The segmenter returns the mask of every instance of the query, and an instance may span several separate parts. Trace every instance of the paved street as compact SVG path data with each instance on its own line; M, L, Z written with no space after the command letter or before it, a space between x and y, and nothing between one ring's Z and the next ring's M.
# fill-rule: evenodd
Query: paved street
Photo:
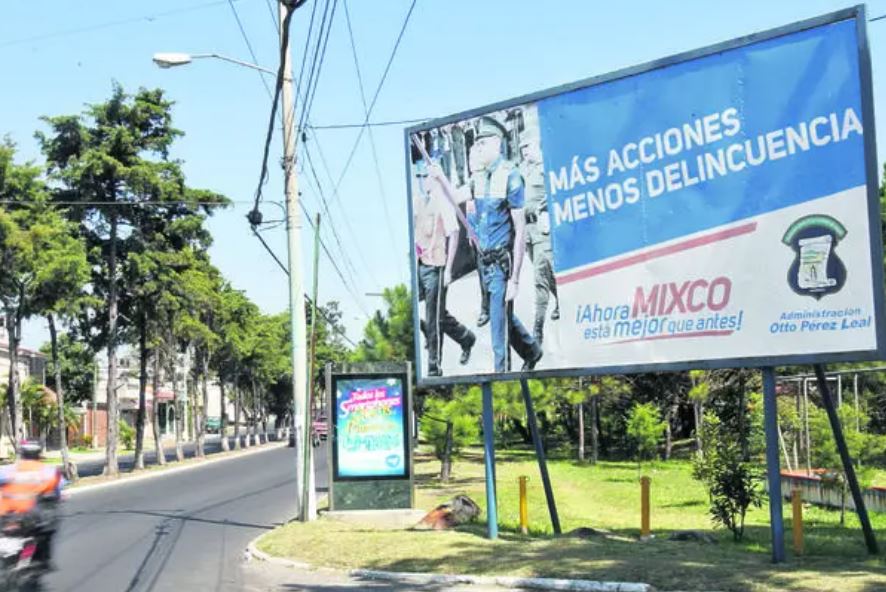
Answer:
M103 456L100 458L77 461L78 472L80 477L96 476L102 474L105 464ZM221 452L221 438L217 435L207 435L204 449L207 456ZM126 472L132 469L134 462L134 454L122 454L118 458L118 462L121 472ZM156 457L152 442L145 450L145 466L155 465ZM185 442L182 447L186 458L194 458L196 450L196 444L192 442ZM164 449L164 456L168 462L175 462L175 447L166 445ZM272 442L276 438L273 432L268 434ZM233 450L233 438L229 436L229 443ZM246 439L241 433L241 443ZM101 456L102 450L98 450L97 454Z
M239 458L235 458L168 475L79 494L66 501L62 526L56 540L56 562L59 569L47 579L48 589L55 591L118 591L137 592L183 590L239 591L245 589L241 567L244 549L251 539L292 518L295 481L293 449L275 447ZM327 477L325 448L316 449L317 488L325 490Z

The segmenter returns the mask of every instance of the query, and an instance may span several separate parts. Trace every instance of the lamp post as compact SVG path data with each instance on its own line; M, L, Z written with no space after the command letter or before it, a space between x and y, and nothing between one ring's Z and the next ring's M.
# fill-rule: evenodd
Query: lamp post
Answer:
M292 67L289 46L282 46L287 39L283 26L289 22L289 13L304 2L279 1L280 40L284 74L281 94L283 125L283 135L287 241L289 276L289 296L292 348L293 398L293 428L296 457L297 512L301 521L313 520L316 515L312 448L308 440L306 320L304 312L304 294L300 256L301 228L301 219L298 213L298 186L295 163L295 148L296 134L293 129L294 112ZM197 59L217 59L244 67L276 75L275 71L247 62L213 53L196 54L176 53L156 53L152 59L160 68L169 68L188 64Z

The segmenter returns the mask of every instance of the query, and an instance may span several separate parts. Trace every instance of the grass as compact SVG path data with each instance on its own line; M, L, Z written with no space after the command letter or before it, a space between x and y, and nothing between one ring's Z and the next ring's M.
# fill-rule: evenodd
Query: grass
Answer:
M774 566L770 560L767 506L749 512L744 541L735 543L730 532L712 530L705 491L691 476L690 463L681 460L644 466L644 473L652 477L652 526L656 539L639 542L639 487L636 463L603 462L594 467L565 460L550 461L549 467L564 533L583 525L611 532L588 540L552 536L543 490L532 453L510 452L498 456L497 474L500 540L487 541L483 522L449 532L379 530L325 518L310 524L291 523L266 535L258 544L264 552L342 569L360 567L389 570L584 578L597 580L649 582L661 590L694 590L755 591L836 589L863 592L886 589L886 566L882 558L868 558L855 514L848 515L847 527L839 527L839 512L806 507L806 556L790 557L786 565ZM444 486L435 478L440 464L425 454L416 459L417 507L428 509L458 493L467 493L486 511L482 459L478 451L469 451L455 463L452 482ZM518 534L518 477L529 475L530 537ZM666 541L670 530L700 529L712 533L718 544ZM886 544L886 516L871 515L880 540ZM785 506L787 542L790 547L790 506Z

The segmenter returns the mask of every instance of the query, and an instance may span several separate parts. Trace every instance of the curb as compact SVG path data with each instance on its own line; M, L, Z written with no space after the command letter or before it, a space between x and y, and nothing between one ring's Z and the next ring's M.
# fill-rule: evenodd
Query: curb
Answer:
M580 592L654 592L655 590L651 585L643 583L617 582L606 582L587 580L552 578L527 578L507 576L488 576L452 575L381 571L361 569L348 571L349 576L376 580L380 580L413 584L443 584L452 585L465 584L511 588Z
M655 592L655 588L649 584L625 582L604 582L588 580L549 578L526 578L507 576L482 576L401 572L361 569L351 570L330 570L356 578L420 585L428 584L495 586L505 588L516 588L576 592ZM256 545L264 534L250 541L245 552L246 560L253 559L293 569L316 571L318 567L306 563L273 556L259 550Z
M315 567L309 564L279 557L276 557L259 550L255 544L265 535L263 534L249 541L244 554L247 560L251 559L269 563L271 564L294 569L315 571Z
M185 465L151 471L119 478L115 480L87 485L73 487L64 491L65 497L74 497L84 493L120 486L196 469L205 466L276 449L287 447L287 442L276 442L257 446L253 446L248 449L243 449L237 454L225 454L219 458L208 457L202 461L195 462L195 458L189 459ZM228 452L237 452L233 450Z

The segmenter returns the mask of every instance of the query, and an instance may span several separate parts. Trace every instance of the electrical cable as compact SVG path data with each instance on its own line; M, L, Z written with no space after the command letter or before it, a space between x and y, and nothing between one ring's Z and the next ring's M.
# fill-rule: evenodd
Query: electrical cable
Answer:
M295 11L289 9L282 24L282 34L279 65L277 73L274 95L264 143L261 169L259 179L255 193L253 209L247 217L251 226L258 226L262 220L258 207L262 197L262 189L267 180L268 172L268 161L271 142L273 138L274 122L281 93L285 71L285 52L288 47L290 32L290 24ZM285 167L293 166L293 163L284 163Z
M334 193L333 197L339 197L338 190L344 177L348 170L355 154L370 117L387 77L415 7L418 0L412 0L410 7L405 17L393 48L366 114L364 121L364 125L360 127L360 130L340 175L334 187Z
M329 9L332 4L332 16L334 16L335 8L337 4L337 0L326 0L323 13L316 38L316 44L312 56L311 66L308 75L307 81L304 88L304 98L299 123L296 129L300 131L308 114L309 104L314 88L319 80L320 68L323 58L324 39L328 40L328 32L331 28L332 21Z
M353 261L346 251L336 228L336 224L328 224L327 227L331 228L333 236L337 245L343 261L349 269L351 282L354 284L358 283L356 277L359 273L353 263ZM303 148L316 185L317 195L318 195L329 220L334 220L323 191L311 157L306 145L302 144ZM305 178L310 180L310 176Z
M269 14L272 21L275 33L279 32L279 25L276 11L275 10L271 3L271 0L265 0L266 5L268 9Z
M380 197L389 239L394 253L398 251L396 243L394 239L395 234L393 225L387 203L387 198L372 129L368 129L371 150L373 161L380 193ZM363 81L349 12L347 0L343 0L345 14L348 32L361 99L365 114L368 118L368 109ZM401 271L406 273L401 260L399 266Z
M329 22L326 28L317 68L316 77L312 86L305 90L309 94L304 102L298 130L302 130L304 126L307 122L310 114L316 93L318 87L327 49L329 39L334 22L335 14L338 3L338 0L333 0L332 9L329 19Z
M258 64L259 60L258 60L248 36L234 4L234 0L227 0L235 19L241 35L245 43L249 53L252 59L253 63ZM264 75L261 71L257 71L260 78L269 98L272 98L272 94L270 88Z
M319 241L324 252L336 271L343 284L368 320L370 317L356 293L354 286L348 283L334 259L327 246L321 237ZM316 232L316 227L303 203L299 201L300 206L310 227Z
M157 19L217 6L224 4L229 0L217 0L213 1L153 14L111 21L83 27L58 31L22 38L10 40L0 43L0 47L5 47L37 41L42 41L59 37L91 32L116 26L137 23L144 21L151 23Z
M321 130L331 130L350 129L362 127L374 127L395 126L406 125L425 122L432 118L419 118L417 119L411 119L388 121L365 123L339 124L323 125L306 125L306 129Z

